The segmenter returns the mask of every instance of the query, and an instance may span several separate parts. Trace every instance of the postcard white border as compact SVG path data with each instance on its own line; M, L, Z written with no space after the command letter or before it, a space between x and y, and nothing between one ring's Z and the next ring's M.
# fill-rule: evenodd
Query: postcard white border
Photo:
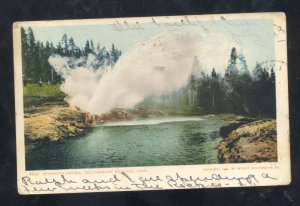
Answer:
M18 193L23 194L70 193L95 192L124 191L131 190L181 189L200 188L191 186L182 185L186 187L172 187L167 181L167 174L175 178L177 173L183 177L193 177L206 178L210 177L214 174L222 174L219 177L207 182L216 184L211 187L217 187L218 182L223 187L256 186L281 185L285 185L289 184L291 180L290 161L289 126L288 93L287 60L286 19L284 13L250 13L246 14L231 14L199 15L189 16L190 18L195 17L201 21L213 21L224 16L227 20L242 19L274 19L274 30L280 37L283 41L275 42L275 52L276 84L277 130L278 162L266 163L250 163L198 165L139 167L109 168L85 169L51 170L25 171L25 157L23 95L22 74L21 41L20 27L25 26L47 26L113 24L116 20L121 21L125 20L129 23L134 23L137 19L141 23L152 22L152 18L161 23L173 21L177 21L184 16L125 18L74 20L44 21L16 22L13 26L14 52L14 67L16 112L17 164L17 173ZM53 191L46 190L46 186L53 184L45 184L44 191L27 191L24 187L24 176L30 177L33 183L42 182L46 179L49 183L53 180L62 181L62 173L68 180L72 179L78 183L72 185L82 189L70 190L66 191L58 187ZM115 173L121 180L118 184L122 189L115 189L111 181L111 189L99 189L89 190L83 187L82 180L86 178L92 180L109 180ZM165 181L156 181L162 187L155 187L155 183L152 188L142 188L132 187L129 189L125 189L131 182L122 175L122 171L129 175L131 179L139 181L140 177L154 178L158 176ZM254 175L258 181L252 184L248 184L240 185L238 181L227 181L225 177L229 178L238 177L247 177L250 175ZM277 33L279 26L284 32ZM44 185L36 184L37 189Z

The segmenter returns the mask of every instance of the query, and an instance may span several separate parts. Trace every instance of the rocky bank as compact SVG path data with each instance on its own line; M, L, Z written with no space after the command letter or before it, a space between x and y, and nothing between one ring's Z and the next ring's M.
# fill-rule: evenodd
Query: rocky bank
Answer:
M223 140L219 143L218 150L218 158L221 163L239 163L248 162L246 163L255 162L270 162L277 161L277 142L276 121L272 119L268 119L264 120L261 120L239 125L238 122L233 123L233 127L231 127L231 131L226 131L223 135ZM222 135L222 128L221 130L221 137Z
M75 136L79 135L84 133L86 128L91 126L84 121L84 113L78 109L65 106L56 106L54 107L49 107L46 111L30 114L26 114L24 118L25 126L25 141L41 141L43 140L56 141L63 138Z

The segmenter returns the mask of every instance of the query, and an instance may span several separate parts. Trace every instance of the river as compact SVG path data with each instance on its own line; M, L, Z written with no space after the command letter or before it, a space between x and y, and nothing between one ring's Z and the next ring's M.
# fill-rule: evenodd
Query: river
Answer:
M179 165L189 165L218 163L217 153L217 146L220 140L219 131L220 127L229 123L214 116L198 116L188 117L170 116L144 120L130 121L126 122L110 123L93 128L84 136L70 138L55 142L44 143L38 147L34 147L26 151L26 170L76 169L85 168L98 168L119 167L142 166Z

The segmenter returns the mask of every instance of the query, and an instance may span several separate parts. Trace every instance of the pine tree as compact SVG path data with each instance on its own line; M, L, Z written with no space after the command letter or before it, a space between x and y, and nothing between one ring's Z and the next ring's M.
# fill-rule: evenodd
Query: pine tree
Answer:
M23 77L24 85L28 82L38 83L40 80L48 82L49 81L53 83L61 83L61 77L55 73L54 69L49 64L48 60L51 55L56 54L64 56L79 58L83 56L87 56L90 52L96 55L99 62L96 66L99 67L105 65L111 66L117 61L121 54L121 53L113 44L111 51L107 51L104 46L101 48L99 43L96 50L92 39L86 41L85 47L81 49L76 45L72 37L68 38L67 34L64 34L61 39L55 47L52 42L46 41L44 46L44 42L36 41L33 30L30 26L27 30L21 28L22 57Z
M86 56L90 53L91 53L91 49L89 40L87 40L85 45L84 52L85 57Z
M63 55L63 49L61 43L62 42L59 42L56 49L56 53L60 55Z
M27 35L25 30L22 26L21 31L21 42L22 50L22 54L26 54L28 51L28 45L29 47L28 42Z
M66 34L64 34L61 40L62 49L62 53L66 56L70 55L69 54L69 49L68 38Z
M237 52L235 47L233 47L231 51L230 58L229 62L230 60L230 64L235 65L236 63L237 56Z
M118 56L118 52L115 48L114 44L112 44L112 47L110 53L111 60L111 64L114 65L117 61L119 57Z
M36 54L34 59L35 65L35 74L34 79L35 77L35 82L39 81L40 80L44 81L42 79L43 72L42 63L42 46L40 41L37 41L36 44Z
M225 78L224 79L225 83L224 88L225 86L225 98L226 106L228 110L228 112L237 113L243 113L243 105L242 101L243 95L243 85L241 82L241 76L239 71L237 67L237 61L238 57L237 52L235 47L233 47L231 51L229 62L229 66L228 64L225 74Z
M100 45L98 45L99 49L97 49L98 51L97 55L97 59L99 63L99 66L103 66L106 62L105 63L106 58L106 54L107 52L105 47L100 48Z
M240 73L239 72L236 66L237 62L236 59L237 61L237 52L235 47L233 47L231 51L229 62L229 64L225 73L226 73L227 76L236 76Z
M191 75L189 80L188 91L187 89L188 95L188 102L189 106L194 107L196 107L197 103L197 80L195 76L193 75Z
M255 80L260 80L261 79L263 75L263 71L261 65L261 63L260 65L257 61L256 64L256 65L253 71L253 76Z
M55 53L55 49L52 42L50 44L50 55L53 55Z
M76 47L75 50L75 57L78 58L82 57L83 53L82 55L82 50L78 47Z
M240 70L240 74L245 75L246 75L250 76L250 72L249 72L247 63L244 55L243 54L239 54L241 55L238 55L238 58L240 62L241 67Z
M29 47L34 48L35 46L35 39L32 28L30 26L27 31L28 43Z
M270 80L271 82L275 84L275 74L273 66L271 69Z
M75 52L76 46L74 41L72 37L69 39L69 46L70 52L70 56L75 56Z
M111 57L109 53L110 52L106 52L105 59L105 65L111 66L112 65L111 61Z
M28 75L29 81L37 82L38 80L38 68L37 70L38 65L37 56L38 54L37 49L36 42L33 31L31 27L30 26L27 30L28 48L28 65L27 67L29 71L29 77Z
M211 74L212 78L215 78L213 79L217 78L217 74L215 70L215 68L214 67Z
M223 99L223 92L221 88L220 83L219 75L215 70L215 68L213 68L211 74L210 84L209 89L210 89L211 107L212 107L210 111L213 112L221 112L222 105Z
M100 43L97 44L96 53L98 54L100 52L101 46L100 48Z
M46 41L46 45L45 49L48 51L50 51L50 45L49 41Z
M90 41L90 52L94 54L95 54L95 49L94 44L92 38Z
M22 26L21 31L21 38L22 56L22 60L23 78L23 82L25 86L28 83L30 75L30 71L28 66L28 55L29 57L28 50L29 48L27 35L25 30Z
M49 64L48 59L52 54L53 51L52 50L53 44L49 43L49 41L46 42L45 53L44 60L46 65L47 79L49 81L52 83L54 82L54 71Z

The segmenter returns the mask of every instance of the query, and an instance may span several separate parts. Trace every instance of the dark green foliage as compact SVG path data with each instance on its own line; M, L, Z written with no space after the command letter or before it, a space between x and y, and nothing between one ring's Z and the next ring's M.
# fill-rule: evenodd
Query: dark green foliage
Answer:
M229 61L229 64L226 70L225 76L236 76L240 73L239 72L236 65L237 63L237 54L236 49L237 48L233 47L231 53Z
M23 77L24 87L29 83L36 83L40 82L47 83L57 84L61 83L62 79L61 78L48 63L48 59L51 55L56 54L66 57L78 58L82 57L86 59L89 54L95 54L99 63L95 66L99 67L105 65L113 66L121 55L121 51L119 51L113 44L111 51L107 51L105 47L100 48L100 45L95 49L93 40L87 40L84 48L82 49L79 48L72 37L69 38L65 33L61 39L56 46L53 46L53 43L47 41L45 45L41 42L36 40L33 31L31 27L27 28L27 30L21 28L22 59Z
M110 53L111 58L112 62L113 65L115 62L117 62L118 58L120 57L121 53L118 49L115 48L114 44L112 44L112 47Z
M89 40L87 40L85 46L84 50L84 54L87 55L90 53L91 53L90 43Z
M272 67L270 72L266 69L262 70L263 74L261 78L254 78L253 76L245 74L221 77L221 74L216 74L214 69L210 75L203 74L203 76L190 78L190 81L187 87L187 97L189 106L195 108L200 113L232 113L252 116L271 117L275 117L276 113L275 100L275 74Z
M197 77L192 76L187 87L187 92L188 104L196 109L200 113L233 113L251 116L272 117L276 117L275 77L275 74L273 66L266 67L262 67L262 65L257 63L252 75L249 73L245 58L243 55L237 55L235 50L233 47L228 66L223 78L219 73L218 75L213 67L212 71L210 75L203 73L201 76ZM238 69L236 59L239 59L242 63L242 67Z
M205 114L228 113L240 114L245 116L266 117L276 117L275 78L275 73L273 67L274 66L264 67L260 64L257 64L253 71L253 75L249 72L245 57L241 54L238 56L234 47L229 58L229 63L224 76L216 72L215 68L208 74L203 72L198 76L193 75L190 77L188 85L178 91L158 97L148 97L139 105L151 106L155 106L162 110L176 114ZM197 61L194 60L194 66L197 66ZM238 66L238 60L240 64ZM232 68L234 68L232 73Z

